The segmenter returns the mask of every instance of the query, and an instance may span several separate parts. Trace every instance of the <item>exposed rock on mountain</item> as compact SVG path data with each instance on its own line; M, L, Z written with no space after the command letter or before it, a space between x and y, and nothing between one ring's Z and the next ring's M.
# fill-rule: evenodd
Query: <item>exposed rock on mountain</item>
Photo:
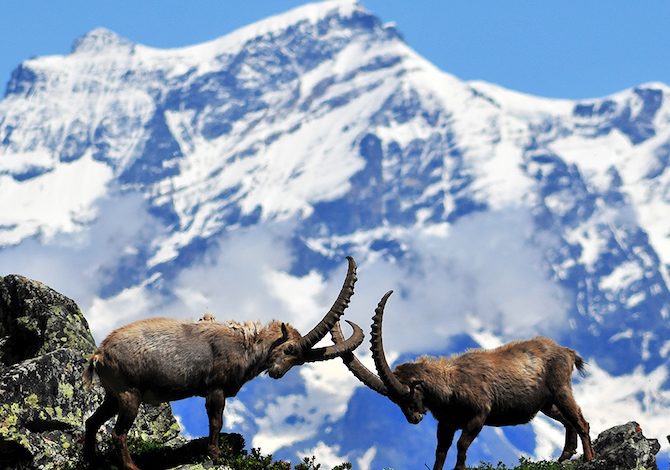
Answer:
M656 455L660 449L660 445L657 439L650 439L645 437L639 424L634 421L603 431L593 443L596 459L590 462L584 463L579 466L579 470L623 470L638 469L657 470Z
M80 468L80 442L84 421L102 401L101 390L83 390L81 375L88 356L94 351L95 344L85 319L75 302L39 282L15 275L0 277L0 467L5 468L31 468L54 469ZM132 437L139 442L168 443L177 437L179 429L168 404L157 407L143 406L132 430ZM105 426L99 436L104 441L109 435L113 421ZM101 450L110 447L108 442L100 442Z

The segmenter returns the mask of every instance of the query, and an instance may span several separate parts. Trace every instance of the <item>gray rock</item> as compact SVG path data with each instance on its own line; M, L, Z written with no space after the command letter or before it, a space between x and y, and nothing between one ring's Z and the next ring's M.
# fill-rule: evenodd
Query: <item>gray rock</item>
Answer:
M103 393L99 386L90 391L84 390L81 378L87 358L96 347L85 319L75 302L41 283L19 276L11 275L0 278L0 468L74 469L82 467L80 438L83 434L85 420L102 401ZM143 442L154 446L178 442L179 427L168 403L157 407L143 405L129 437L141 446ZM99 451L109 450L109 440L113 419L99 433Z
M95 343L85 319L75 302L41 283L18 275L0 276L0 369L22 361L64 348L69 348L79 352L83 356L90 354L95 348Z
M660 445L657 439L649 439L644 436L638 423L632 421L623 425L616 426L602 432L593 443L596 460L579 464L577 468L581 470L658 470L655 455L660 451Z

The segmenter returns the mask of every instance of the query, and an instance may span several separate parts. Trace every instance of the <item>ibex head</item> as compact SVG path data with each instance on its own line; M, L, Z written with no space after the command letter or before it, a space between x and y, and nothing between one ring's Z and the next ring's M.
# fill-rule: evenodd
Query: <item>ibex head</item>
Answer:
M428 410L424 402L423 382L415 379L415 375L411 369L415 365L411 363L402 364L397 367L395 371L391 370L385 356L382 337L382 323L385 304L393 291L389 291L383 297L376 308L372 326L371 341L371 350L377 373L373 373L368 369L351 353L346 353L341 356L345 364L361 382L381 394L386 396L400 407L407 420L413 424L418 424L423 418ZM338 324L331 331L331 336L336 344L343 344L344 337Z
M352 351L362 343L364 335L360 327L351 322L347 321L352 327L354 331L350 338L332 346L313 348L315 344L323 338L336 325L340 326L338 322L348 305L351 298L356 280L356 265L352 257L347 257L348 263L348 270L345 280L338 297L329 311L317 325L309 332L303 336L294 328L284 323L281 324L281 336L271 345L268 363L268 374L273 378L280 378L293 366L311 362L321 361L335 358Z

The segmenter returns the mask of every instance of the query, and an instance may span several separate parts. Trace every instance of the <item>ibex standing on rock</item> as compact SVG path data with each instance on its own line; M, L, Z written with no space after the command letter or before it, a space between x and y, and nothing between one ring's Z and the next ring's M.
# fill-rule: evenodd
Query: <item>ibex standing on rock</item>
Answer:
M103 403L86 422L84 445L85 456L90 461L95 459L96 432L105 421L118 414L113 433L125 469L137 470L130 456L127 444L127 434L138 412L139 405L143 402L156 404L198 395L206 398L206 409L209 420L209 436L208 453L215 458L219 456L218 438L222 423L226 397L234 397L245 383L265 371L273 378L280 378L293 366L309 362L328 360L355 349L363 341L363 331L356 325L349 322L354 331L349 339L333 346L313 348L337 323L349 303L356 279L356 263L348 256L348 271L342 288L337 299L325 317L305 336L289 325L274 320L264 327L258 323L214 322L210 321L192 322L158 318L137 321L113 331L94 353L84 374L84 382L90 386L94 371L98 375L106 393Z
M370 371L350 352L342 354L343 361L358 379L399 406L410 423L418 424L429 410L438 421L436 454L433 470L441 470L456 430L463 429L457 444L458 453L455 470L465 470L466 451L484 425L503 426L527 423L540 411L561 423L566 429L565 445L559 461L569 459L577 450L577 433L581 438L585 461L592 460L594 455L589 435L589 427L572 395L571 380L573 366L583 373L584 361L573 350L559 345L546 337L537 337L531 340L512 342L492 350L474 350L452 357L429 358L423 357L414 362L400 364L392 372L386 360L382 338L382 321L385 304L392 291L388 291L380 301L373 318L371 341L371 349L378 376ZM330 331L335 344L344 344L344 338L338 324Z

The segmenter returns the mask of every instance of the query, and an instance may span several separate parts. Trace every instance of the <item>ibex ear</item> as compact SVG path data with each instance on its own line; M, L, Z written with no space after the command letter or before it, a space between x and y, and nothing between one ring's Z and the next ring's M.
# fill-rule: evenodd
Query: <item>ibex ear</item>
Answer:
M410 397L413 397L415 390L420 390L418 391L423 392L423 385L424 381L422 380L416 380L411 382L410 387Z
M286 324L282 321L281 326L282 336L273 342L271 346L270 347L270 351L271 351L288 340L289 339L289 335L288 330Z

